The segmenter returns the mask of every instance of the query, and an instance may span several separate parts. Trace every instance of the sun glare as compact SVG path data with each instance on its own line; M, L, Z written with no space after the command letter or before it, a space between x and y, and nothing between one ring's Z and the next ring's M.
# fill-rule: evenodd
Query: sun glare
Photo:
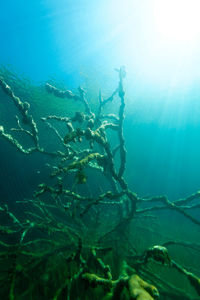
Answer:
M174 89L183 85L188 87L200 77L199 63L200 65L200 0L111 0L111 5L107 9L107 21L105 16L104 21L107 22L112 29L111 44L113 40L113 57L116 57L116 61L121 60L128 68L134 72L138 72L139 76L153 86L153 84L158 85L159 87L168 85Z
M194 41L199 39L200 33L200 17L199 19L200 11L200 0L154 0L154 16L156 28L160 35L162 37L166 39L171 40L174 42L187 42Z

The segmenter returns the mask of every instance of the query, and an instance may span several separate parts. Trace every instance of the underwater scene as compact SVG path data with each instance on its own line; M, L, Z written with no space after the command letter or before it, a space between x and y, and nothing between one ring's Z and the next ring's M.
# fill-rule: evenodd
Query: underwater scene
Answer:
M100 0L36 0L32 1L18 0L9 0L0 2L0 34L1 38L0 57L0 299L7 300L154 300L200 300L200 49L200 23L199 18L200 4L199 0Z

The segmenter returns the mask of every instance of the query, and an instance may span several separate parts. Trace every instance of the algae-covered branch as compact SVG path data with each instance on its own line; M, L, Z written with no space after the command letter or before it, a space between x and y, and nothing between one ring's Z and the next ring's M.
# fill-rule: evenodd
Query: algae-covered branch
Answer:
M0 137L22 155L26 154L30 159L35 153L45 156L48 160L49 177L36 187L32 199L21 199L15 203L18 208L13 211L7 202L0 204L0 278L0 295L2 299L47 299L58 300L99 299L108 300L123 299L152 300L160 296L163 299L198 299L200 292L200 281L198 271L192 266L192 260L185 263L175 255L173 248L182 247L183 252L189 249L191 258L200 253L200 244L187 242L176 238L169 238L160 228L165 220L160 220L157 212L169 211L177 214L199 229L200 222L191 212L194 208L198 209L199 191L183 199L171 200L164 196L143 197L138 195L130 188L126 170L127 156L126 141L124 131L124 123L126 112L126 98L124 82L126 76L125 67L120 67L115 74L118 78L118 84L110 96L104 98L101 91L98 96L96 109L92 109L85 90L80 86L77 92L58 88L48 82L42 92L47 96L51 96L54 101L65 101L72 104L72 111L63 111L62 115L51 114L39 115L30 114L32 102L28 98L24 102L4 77L0 77L0 85L3 97L10 100L5 105L13 105L16 112L15 120L16 127L9 128L8 124L0 124ZM49 130L49 138L57 150L50 149L48 143L44 144L43 139L46 135L38 129L43 126ZM114 102L118 109L117 113L108 110L106 106ZM29 138L31 146L26 145L19 135ZM158 241L153 237L156 233L160 235ZM143 241L142 247L138 241ZM181 281L185 282L185 289ZM144 234L145 229L149 234Z

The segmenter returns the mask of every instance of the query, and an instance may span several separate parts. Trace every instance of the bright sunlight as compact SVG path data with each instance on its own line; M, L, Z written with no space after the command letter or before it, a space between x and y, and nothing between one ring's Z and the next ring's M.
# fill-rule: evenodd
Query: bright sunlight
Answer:
M157 29L161 36L162 37L172 41L173 42L195 42L199 38L200 34L200 17L199 19L200 11L200 0L154 0L154 16Z

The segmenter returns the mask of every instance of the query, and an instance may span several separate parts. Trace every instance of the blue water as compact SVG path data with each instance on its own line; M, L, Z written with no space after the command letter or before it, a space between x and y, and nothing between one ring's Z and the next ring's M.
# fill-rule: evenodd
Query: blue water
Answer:
M200 166L200 38L194 42L168 43L159 35L155 26L152 14L153 1L132 1L132 6L130 1L98 0L51 0L45 1L9 0L0 3L0 72L17 96L31 104L31 112L38 124L43 140L43 145L55 150L55 139L50 140L39 119L50 114L66 116L80 108L72 103L68 104L62 99L54 99L48 96L44 88L45 83L49 82L62 89L68 89L76 93L79 86L86 88L88 101L94 109L97 108L99 89L101 89L103 97L108 97L114 90L119 82L115 68L125 65L127 74L124 83L126 105L125 110L124 133L127 156L126 168L124 176L130 189L140 197L151 197L157 195L166 195L171 202L186 197L200 190L199 174ZM45 181L49 182L48 158L36 153L31 157L22 155L4 139L0 139L0 200L2 204L7 203L14 207L16 201L31 198L38 184ZM159 238L147 234L143 245L136 233L136 243L140 251L153 244L164 242L165 236L200 244L199 226L193 224L180 215L172 214L170 210L165 212L161 211L156 216L160 222L158 227L153 223L152 228L159 231ZM14 126L16 110L0 90L0 123L7 131ZM182 253L179 249L173 253L188 269L190 266L190 253ZM107 106L110 113L118 111L118 102L112 102ZM196 272L199 268L196 264L199 258L198 251L191 265ZM190 213L199 220L200 215L198 207ZM21 142L29 143L29 141L21 138ZM140 228L146 224L139 223ZM152 227L150 222L146 228Z
M145 1L140 5L138 1L134 1L130 13L134 25L127 38L126 10L127 0L123 4L118 0L115 5L112 1L35 1L30 2L22 1L8 1L1 3L0 18L1 23L0 32L1 39L0 58L0 64L9 66L17 72L36 82L46 81L52 77L65 82L69 88L75 88L81 85L93 86L97 95L100 86L105 92L111 91L115 84L113 73L113 69L121 65L125 65L127 70L126 87L127 107L126 114L127 118L126 125L127 130L136 135L131 137L127 140L127 147L130 148L128 166L133 166L134 174L130 180L133 184L134 190L143 193L163 193L177 197L193 192L198 189L199 151L199 115L200 111L199 100L200 96L199 85L200 72L198 50L198 42L190 57L185 48L190 49L188 45L174 47L170 45L164 49L157 49L162 42L156 39L156 30L153 26L151 14L151 1Z

